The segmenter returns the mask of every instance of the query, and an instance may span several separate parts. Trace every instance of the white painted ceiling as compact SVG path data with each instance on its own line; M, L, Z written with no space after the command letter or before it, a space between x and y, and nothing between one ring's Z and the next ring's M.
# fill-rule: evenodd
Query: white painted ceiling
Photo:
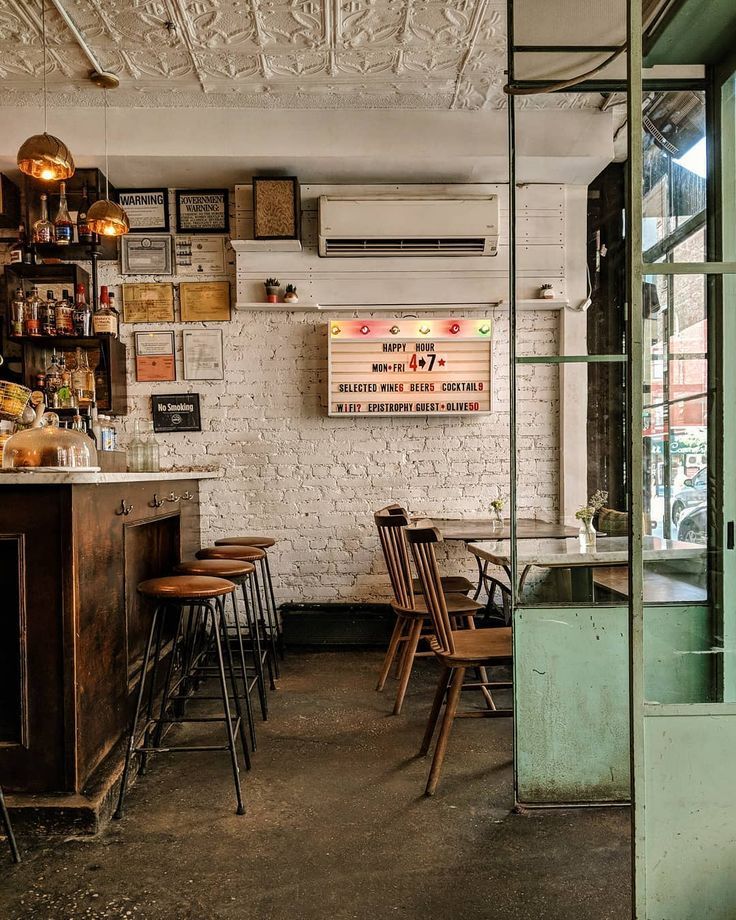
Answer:
M99 105L100 93L87 82L92 65L57 7L65 12L101 67L118 75L121 83L110 105L263 108L402 108L475 110L502 108L506 47L505 0L46 0L47 74L55 105ZM42 75L41 0L0 0L0 83L4 104L37 104ZM588 93L525 98L523 106L596 108L601 99ZM583 8L598 5L607 10L604 28L599 24L593 38L611 40L612 9L622 7L622 1L591 0ZM519 15L532 23L539 0L519 2ZM547 28L533 38L539 42L551 28L547 15Z

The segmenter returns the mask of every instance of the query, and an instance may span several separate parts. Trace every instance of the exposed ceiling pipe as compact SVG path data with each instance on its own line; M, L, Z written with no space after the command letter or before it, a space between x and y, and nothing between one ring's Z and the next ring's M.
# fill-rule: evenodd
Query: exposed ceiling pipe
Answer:
M119 80L115 74L105 71L83 35L60 0L51 0L51 2L64 21L82 51L89 61L93 68L89 75L90 80L96 85L106 89L118 88Z

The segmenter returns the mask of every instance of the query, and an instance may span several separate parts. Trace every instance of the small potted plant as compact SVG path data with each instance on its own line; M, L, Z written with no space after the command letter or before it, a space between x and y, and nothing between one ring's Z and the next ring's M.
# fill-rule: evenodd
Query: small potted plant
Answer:
M291 284L287 284L285 291L284 298L283 298L285 303L295 303L299 300L296 287Z
M502 498L497 498L491 502L491 508L494 514L494 527L501 527L503 524L502 512L506 502Z
M266 294L267 303L278 303L278 298L280 287L280 280L273 278L267 278L265 282Z
M608 497L608 492L599 490L590 497L587 504L578 509L574 516L581 522L579 534L580 551L585 553L594 551L596 546L596 532L592 522L594 517L606 504Z
M539 294L540 298L545 299L553 299L555 295L554 293L553 284L546 283L541 285Z

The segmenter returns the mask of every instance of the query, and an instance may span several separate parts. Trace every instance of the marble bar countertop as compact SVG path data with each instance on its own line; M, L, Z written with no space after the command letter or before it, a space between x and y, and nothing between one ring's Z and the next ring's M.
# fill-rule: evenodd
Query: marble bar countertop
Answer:
M214 479L221 477L221 470L178 470L154 472L87 472L70 470L66 471L47 471L30 469L25 471L11 470L0 470L0 485L50 485L99 484L135 482Z

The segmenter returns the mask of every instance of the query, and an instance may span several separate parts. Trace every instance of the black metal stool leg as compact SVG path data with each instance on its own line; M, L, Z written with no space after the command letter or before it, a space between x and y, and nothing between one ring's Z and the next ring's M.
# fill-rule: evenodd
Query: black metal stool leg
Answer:
M268 708L263 667L263 654L260 641L260 633L256 619L255 611L251 607L248 597L245 580L241 584L243 600L245 608L247 622L253 648L254 663L257 677L257 684L263 721L268 720ZM246 580L250 583L250 577Z
M151 726L158 668L163 640L163 635L168 605L164 604L159 607L158 627L156 636L155 649L151 671L151 675L146 710L144 739L142 744L147 748L150 744L150 730ZM148 753L144 751L141 755L139 771L141 775L145 775L148 761Z
M178 615L173 645L169 660L164 683L156 729L154 736L153 746L157 747L160 746L164 728L164 719L166 715L166 711L170 702L169 696L172 678L174 671L184 616L185 605L180 605Z
M213 626L213 631L219 669L219 674L228 743L228 748L230 752L237 803L237 814L241 815L246 812L243 804L236 747L229 702L229 697L223 657L220 626L218 619L220 615L220 608L214 608L209 602L205 606L206 612L204 616L211 615ZM225 630L224 615L222 621L223 630Z
M237 606L237 592L232 592L231 599L235 621L235 625L240 661L240 667L242 676L244 691L244 699L251 743L251 749L255 753L257 744L256 740L255 727L250 695L250 685L247 668L245 649L243 638L242 626Z
M276 677L280 677L280 669L278 655L278 629L276 623L276 614L271 609L271 603L269 597L267 570L266 568L267 556L264 555L262 559L258 560L262 585L262 591L263 605L261 609L261 613L264 625L264 630L266 630L274 656L274 665ZM261 592L259 589L259 600L261 596Z
M267 626L264 614L261 591L259 583L257 571L253 571L253 588L257 604L257 620L264 628L264 639L269 643L270 649L270 653L268 657L268 665L271 690L277 690L276 686L274 676L279 677L279 670L275 637L274 631Z
M155 635L157 631L160 610L162 605L158 605L154 611L146 647L136 702L136 705L127 746L125 760L117 806L113 816L116 820L122 818L124 799L133 751L135 746L135 734L144 695L146 677Z
M264 561L265 565L267 584L272 609L274 626L276 630L281 658L283 659L285 655L285 647L283 639L283 632L278 613L278 609L276 604L268 554L267 552Z
M2 821L11 852L14 863L20 863L20 856L9 815L5 801L2 788L0 786L0 814L2 817Z
M241 706L241 700L228 632L227 621L225 613L224 598L217 598L214 603L219 611L219 615L222 632L222 639L225 649L225 661L232 689L233 701L238 721L239 733L243 750L244 760L247 770L251 770L251 762L247 734ZM247 682L245 690L247 696Z

